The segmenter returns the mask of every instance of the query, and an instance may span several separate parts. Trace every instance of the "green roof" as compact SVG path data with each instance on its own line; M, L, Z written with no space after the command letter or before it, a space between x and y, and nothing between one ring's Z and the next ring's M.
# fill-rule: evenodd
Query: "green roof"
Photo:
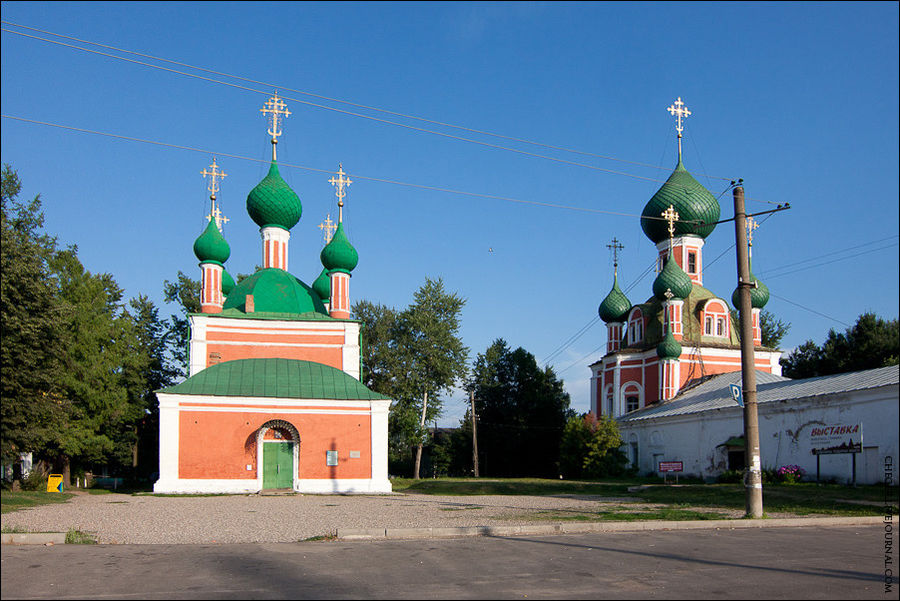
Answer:
M666 260L665 266L654 281L652 287L655 297L661 301L666 300L666 291L669 289L676 299L684 299L688 297L692 290L693 283L689 276L684 272L674 259Z
M227 261L230 255L230 248L227 242L219 231L214 221L211 220L205 230L196 240L193 245L194 253L201 262L215 262L221 264Z
M762 309L768 302L770 295L769 291L766 285L755 277L751 272L749 281L757 283L757 287L750 289L751 307L753 308ZM739 288L736 288L733 293L731 299L734 306L739 309L740 305L739 294Z
M338 271L349 273L358 265L358 253L350 243L343 229L343 224L339 223L334 235L329 243L325 246L321 252L320 258L322 263L329 272Z
M720 207L717 199L686 171L680 158L676 168L664 184L648 202L642 213L641 226L645 234L656 244L668 238L668 223L660 218L662 213L671 205L679 215L679 221L675 223L675 236L693 235L705 239L713 230L720 215ZM698 225L696 221L702 221L705 225Z
M700 318L702 306L707 300L718 297L706 288L697 284L693 284L691 292L684 301L682 312L683 336L681 344L686 347L698 344L723 348L739 348L738 326L732 320L728 338L706 336ZM643 303L634 306L640 307L644 315L649 318L644 333L644 340L627 347L636 350L644 350L655 347L664 339L665 335L663 328L663 315L661 301L654 296ZM623 336L623 341L628 341L627 337ZM627 345L623 342L623 349Z
M313 283L312 288L317 294L323 303L330 301L331 289L330 279L328 275L328 270L325 267Z
M275 358L255 358L224 362L210 366L179 384L159 391L172 394L224 396L349 400L382 400L388 398L369 389L353 377L334 367L309 361Z
M251 218L259 227L275 226L290 230L300 219L302 212L301 201L297 195L280 176L277 165L273 160L267 175L249 194L247 198L247 210Z
M327 313L317 294L308 286L290 273L278 268L265 268L244 279L236 285L225 301L223 309L236 309L246 313L246 299L248 295L253 295L254 309L249 315L260 313L288 313L292 314L312 312Z
M676 359L680 357L682 351L682 347L674 337L671 331L667 331L665 336L657 347L657 356L662 359Z
M233 290L235 286L235 282L232 276L225 270L223 270L222 277L221 288L223 295L227 297L228 294Z
M601 303L598 309L598 314L604 322L624 322L627 318L627 314L632 307L631 303L620 289L617 281L617 277L614 277L614 283L611 290Z

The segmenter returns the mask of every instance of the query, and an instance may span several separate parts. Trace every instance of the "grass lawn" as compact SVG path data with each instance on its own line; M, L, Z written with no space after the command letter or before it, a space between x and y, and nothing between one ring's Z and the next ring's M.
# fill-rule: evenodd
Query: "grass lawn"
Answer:
M597 482L538 479L445 478L416 480L399 478L392 480L393 491L437 495L554 495L567 494L638 498L645 502L672 506L667 511L685 512L687 507L711 507L741 509L745 507L745 490L741 484L684 484L676 486L653 486L630 493L627 487L657 482L657 480L638 478ZM882 515L885 510L885 488L881 486L862 486L854 487L832 484L801 483L797 484L765 484L763 488L764 511L802 515L817 514L821 515L848 516ZM898 487L891 487L888 492L896 513L898 501ZM642 519L678 519L644 515ZM847 501L864 501L878 504L856 504ZM606 517L600 519L621 519ZM690 512L680 514L688 516Z
M71 493L57 493L34 491L4 491L0 495L0 513L7 513L21 509L33 507L46 504L59 503L65 502L73 496Z

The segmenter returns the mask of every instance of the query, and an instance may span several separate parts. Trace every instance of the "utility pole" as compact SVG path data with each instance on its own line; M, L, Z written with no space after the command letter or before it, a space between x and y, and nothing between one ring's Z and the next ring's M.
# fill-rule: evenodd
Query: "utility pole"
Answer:
M756 380L755 369L755 357L752 326L751 288L756 284L751 282L747 238L743 180L738 180L733 190L739 301L742 382L744 405L744 429L746 470L745 477L746 509L747 517L760 519L763 515L763 505Z
M474 477L479 477L479 465L477 441L477 422L474 401L474 391L470 391L470 409L472 424L473 450L473 455Z

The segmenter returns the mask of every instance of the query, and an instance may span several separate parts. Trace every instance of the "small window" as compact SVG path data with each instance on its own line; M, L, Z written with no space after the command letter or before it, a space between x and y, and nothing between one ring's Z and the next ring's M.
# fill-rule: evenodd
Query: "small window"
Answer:
M710 315L705 318L705 334L710 336L713 335L713 319Z
M697 273L697 256L696 252L688 252L688 273L694 274Z
M614 412L614 398L612 393L607 394L607 415L611 417Z
M630 395L626 397L626 411L629 412L636 411L639 407L639 400L638 396Z
M722 317L716 317L716 335L723 338L726 334L725 329L725 319Z

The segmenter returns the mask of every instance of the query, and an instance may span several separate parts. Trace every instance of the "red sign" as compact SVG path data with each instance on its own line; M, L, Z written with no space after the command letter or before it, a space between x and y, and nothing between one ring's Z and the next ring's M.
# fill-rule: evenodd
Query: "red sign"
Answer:
M679 461L663 461L659 463L659 472L683 472L683 462Z

